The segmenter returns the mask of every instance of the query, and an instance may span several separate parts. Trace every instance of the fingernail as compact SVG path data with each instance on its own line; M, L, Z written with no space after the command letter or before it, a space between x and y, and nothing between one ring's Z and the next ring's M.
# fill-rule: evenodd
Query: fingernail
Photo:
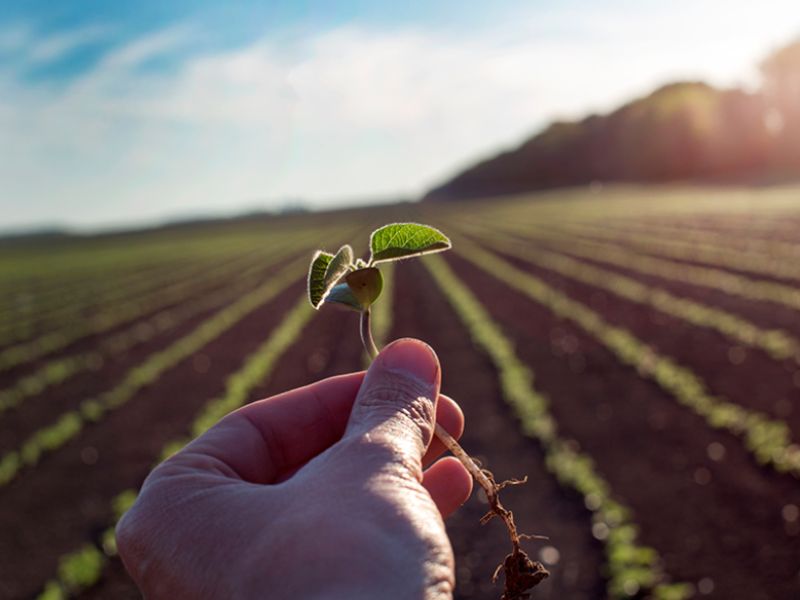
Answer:
M439 366L438 358L430 346L421 341L407 338L398 340L392 343L383 350L380 355L380 361L385 368L398 372L403 372L424 382L430 384L435 383L438 376Z

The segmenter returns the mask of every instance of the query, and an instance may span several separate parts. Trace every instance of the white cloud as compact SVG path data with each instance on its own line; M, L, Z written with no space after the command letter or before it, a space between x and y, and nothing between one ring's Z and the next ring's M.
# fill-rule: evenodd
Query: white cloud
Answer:
M100 41L108 40L113 33L113 28L99 24L94 24L62 32L47 34L38 34L30 24L19 22L0 29L0 56L5 55L5 59L11 59L12 67L15 71L19 71L53 62L62 58L78 48Z
M126 68L135 67L150 59L167 54L187 43L194 37L195 33L191 27L184 25L178 25L143 36L109 53L103 60L95 73L114 72Z
M554 116L577 116L589 110L602 110L675 77L701 77L728 84L753 77L752 67L762 54L794 33L792 21L762 6L757 17L733 4L715 0L719 14L686 1L680 11L662 9L661 14L631 9L585 12L557 8L522 15L511 25L488 24L483 30L459 37L419 28L387 31L352 26L280 42L268 37L232 50L190 57L168 72L137 68L145 62L187 47L200 32L188 26L178 26L140 38L106 56L94 69L60 91L25 86L0 72L0 137L13 143L0 150L0 209L18 223L56 218L88 224L249 205L257 198L306 197L320 201L419 193L455 168L519 140ZM0 33L0 45L18 36Z
M27 50L27 60L34 64L42 64L57 60L79 47L107 39L113 30L109 27L100 25L91 25L89 26L50 36L34 41Z

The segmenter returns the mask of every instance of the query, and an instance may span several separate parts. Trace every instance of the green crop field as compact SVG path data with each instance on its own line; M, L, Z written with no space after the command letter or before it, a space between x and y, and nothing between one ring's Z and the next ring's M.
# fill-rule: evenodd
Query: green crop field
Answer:
M793 599L800 587L800 189L616 186L457 202L429 202L315 214L255 217L98 236L0 240L0 575L0 598L139 598L116 555L113 529L151 468L229 412L253 400L332 375L364 368L355 315L326 308L316 316L305 296L307 262L319 244L365 239L374 227L393 221L420 221L440 228L453 238L453 252L399 264L385 273L391 297L375 307L376 337L383 342L407 335L424 339L437 350L443 365L443 391L461 403L467 420L462 446L502 479L527 475L530 482L503 493L522 530L549 538L527 542L528 549L553 575L534 590L533 598ZM508 542L500 526L478 524L485 506L478 492L447 524L456 555L457 598L490 598L500 595L489 579Z

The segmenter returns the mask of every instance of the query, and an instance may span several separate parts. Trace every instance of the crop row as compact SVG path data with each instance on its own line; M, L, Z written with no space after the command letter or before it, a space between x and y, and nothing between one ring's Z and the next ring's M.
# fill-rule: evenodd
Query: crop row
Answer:
M796 209L767 218L758 211L747 215L733 216L722 214L711 215L707 214L694 214L682 217L678 215L664 216L657 219L628 217L623 220L635 228L643 227L668 228L689 236L699 236L712 238L721 245L735 245L752 243L760 247L760 251L770 254L772 249L779 254L784 253L791 254L800 242L797 225L800 214Z
M161 290L179 288L189 283L200 281L235 271L242 266L253 262L265 254L261 249L229 257L219 258L213 261L193 261L182 268L163 268L156 274L129 282L125 285L118 285L112 282L112 288L105 294L94 294L69 301L65 298L58 301L56 307L49 311L34 313L27 318L19 318L9 322L5 326L0 328L0 339L7 343L31 337L44 328L50 329L50 335L56 334L51 328L62 329L75 321L87 318L87 314L92 314L88 319L103 320L103 314L117 310L119 306L133 305L147 300L158 295Z
M43 324L45 329L21 321L3 341L18 341L0 351L0 371L40 358L86 336L101 333L122 323L135 319L141 315L189 296L208 282L216 283L233 272L255 262L254 257L248 255L233 261L221 261L216 265L204 268L194 265L185 272L178 272L164 279L151 282L137 295L134 290L120 289L120 302L97 306L93 311L85 304L67 305L56 314L49 315Z
M509 286L548 309L559 317L575 324L613 353L620 362L636 369L641 376L652 380L677 401L702 417L714 428L727 431L743 439L745 445L759 463L770 465L779 471L800 477L800 446L792 443L789 429L786 423L713 396L708 391L702 379L688 368L657 352L626 329L611 325L601 315L530 274L519 269L465 239L459 239L459 248L467 260Z
M12 385L0 391L0 414L19 405L27 399L40 394L51 386L59 384L82 372L101 369L107 358L124 353L132 348L176 327L195 316L227 304L251 289L262 280L264 271L298 250L293 247L277 251L262 263L257 263L241 271L230 286L204 294L191 295L186 302L159 312L152 316L135 323L126 329L100 341L94 349L56 358L46 363L33 372L20 378Z
M103 295L106 290L118 286L124 286L141 278L148 278L167 267L177 269L192 261L189 259L167 261L154 265L149 264L141 265L137 268L119 269L101 278L97 277L87 280L77 277L61 284L48 281L38 281L36 285L0 286L0 331L5 332L11 324L21 321L31 328L37 320L42 320L65 304L70 305L79 298L96 298Z
M499 251L516 256L522 260L592 286L604 289L618 296L639 304L647 305L661 312L696 326L712 329L740 344L762 350L775 360L793 359L800 364L800 340L785 331L777 329L765 329L742 317L721 309L684 297L676 295L663 288L647 285L627 276L539 248L531 250L530 246L521 242L484 234L480 238L481 242Z
M661 239L678 240L694 245L712 246L718 249L732 247L740 251L758 254L778 259L795 260L800 258L800 242L791 242L778 239L770 239L749 237L748 232L739 230L722 232L696 228L692 227L692 223L677 225L658 220L632 220L626 221L604 222L604 226L609 225L613 228L623 228L627 231L635 231L641 234L654 235Z
M227 265L230 273L236 272L237 265L262 259L268 260L272 253L288 246L299 247L304 239L309 245L331 228L321 227L315 229L305 228L298 231L278 232L266 238L246 243L226 244L222 249L212 245L201 252L196 248L197 255L178 268L170 261L155 274L142 275L130 285L115 284L113 277L99 277L101 281L110 280L110 288L105 296L97 292L90 292L70 303L61 294L55 299L56 307L52 311L42 314L40 310L28 320L16 319L5 328L0 327L0 336L4 341L13 334L14 339L32 335L34 329L42 329L42 324L61 325L79 313L82 317L95 311L109 312L109 305L112 311L120 305L148 299L159 294L162 289L183 282L208 278L213 271L223 273Z
M582 239L570 238L544 230L532 231L531 227L504 223L500 225L503 230L523 234L528 238L553 246L564 253L610 264L647 275L713 289L748 300L770 302L783 305L794 310L800 310L800 289L775 282L756 279L714 268L697 266L655 257L638 254L622 246Z
M117 326L136 320L148 313L192 297L211 285L219 285L239 270L259 263L262 259L260 254L255 257L247 256L233 263L225 263L204 271L201 278L196 273L181 280L154 288L144 297L117 304L89 319L73 321L62 329L49 332L30 341L12 346L0 351L0 372L4 371L21 364L43 357L85 337L105 332ZM300 239L287 246L299 249L307 246L307 240ZM279 246L273 253L284 252L284 248Z
M59 327L77 318L83 318L99 311L118 300L129 301L152 292L170 283L195 277L216 264L224 264L225 261L219 260L200 263L191 260L186 264L172 264L140 274L135 277L104 277L103 287L93 286L86 289L80 294L60 294L48 303L42 302L40 298L35 298L38 302L29 301L23 307L27 310L6 311L0 325L0 342L5 345L31 338L43 330ZM225 259L233 262L244 257L238 256L233 259Z
M60 268L46 276L38 275L27 285L17 282L1 295L7 300L2 309L2 313L16 319L26 313L33 318L46 313L63 305L103 298L106 293L138 282L146 284L154 279L168 279L170 273L192 265L218 262L220 257L235 257L263 246L264 242L259 243L246 239L235 243L230 241L211 243L207 241L202 247L192 244L171 247L162 253L154 253L152 248L145 248L146 252L129 252L126 260L109 263L106 251L100 256L92 255L84 258L84 263L70 269L68 261L61 257L55 262ZM118 253L108 251L112 256Z
M599 194L587 193L585 189L578 188L535 193L535 198L523 196L493 199L488 203L475 203L475 213L482 212L486 218L503 218L542 222L604 221L610 219L638 217L650 219L700 219L731 223L749 231L772 232L778 229L789 230L798 218L797 189L745 191L736 192L729 189L704 190L700 194L696 188L655 188L651 186L616 185L607 187Z
M307 258L303 257L290 263L264 284L202 322L191 332L164 349L151 355L142 363L130 369L114 387L95 398L83 400L77 409L62 414L55 422L33 433L17 450L8 452L0 458L0 486L8 484L26 466L33 466L40 460L41 456L58 448L79 434L84 425L101 420L105 414L118 408L134 397L139 390L157 380L161 374L197 351L263 304L274 297L297 280L297 272L303 272Z
M313 313L304 294L287 314L283 321L269 336L266 341L249 356L240 369L231 375L226 382L225 390L220 396L209 401L194 420L190 428L192 437L199 436L225 415L246 403L253 389L266 380L283 354L297 338ZM45 585L38 600L62 600L91 586L97 582L109 557L117 554L114 533L115 524L136 499L138 492L132 488L121 493L112 501L111 512L115 522L101 534L98 544L86 542L74 551L61 557L57 576ZM165 445L159 462L169 457L189 442L191 438L178 438Z
M23 287L13 288L6 294L0 294L0 299L7 298L9 306L18 310L0 309L0 321L6 320L0 330L4 332L11 323L18 328L25 326L30 329L43 319L58 324L58 317L119 300L129 300L134 293L155 289L181 278L201 276L209 267L247 255L264 254L286 243L291 243L298 238L310 238L321 229L304 228L298 231L276 231L269 235L263 234L230 239L194 241L171 245L156 244L146 248L147 262L127 265L106 264L105 255L99 258L89 257L87 261L97 260L106 266L87 279L70 272L66 282L60 285L47 281L47 285L36 291L27 290ZM20 314L20 310L28 314Z
M690 597L694 591L691 585L682 583L668 583L661 565L661 559L655 549L641 545L638 540L638 529L628 508L614 498L610 486L596 470L590 457L578 451L566 440L559 436L557 425L549 410L548 400L535 389L531 371L518 357L511 342L469 289L452 271L441 257L436 256L427 258L425 263L440 289L468 330L475 343L491 360L499 375L503 397L513 410L520 422L523 433L537 440L544 449L547 467L565 487L573 488L583 496L585 505L591 511L595 530L604 532L603 538L609 579L607 590L608 596L615 599L643 595L663 600L678 600Z
M673 237L669 239L657 238L649 234L641 234L618 228L611 228L606 225L564 224L554 228L569 234L577 234L614 242L622 242L649 254L672 259L696 262L762 275L791 280L800 280L800 262L781 260L774 256L730 248L721 248L708 244L694 243Z
M280 228L269 230L259 227L257 231L245 232L239 230L196 233L161 232L156 234L79 238L53 245L45 244L16 249L6 248L0 257L0 285L17 288L46 282L48 287L55 284L90 282L111 272L135 268L139 265L164 263L165 257L189 257L194 259L217 256L221 253L254 247Z
M171 270L177 270L201 261L191 256L179 256L177 257L164 257L160 262L149 262L121 267L96 275L80 277L73 274L66 281L36 280L25 286L19 284L9 289L0 288L4 293L1 307L6 318L18 318L28 313L32 317L56 308L65 301L70 303L79 299L103 297L108 291L120 286L124 286L151 279ZM210 257L204 260L214 260Z

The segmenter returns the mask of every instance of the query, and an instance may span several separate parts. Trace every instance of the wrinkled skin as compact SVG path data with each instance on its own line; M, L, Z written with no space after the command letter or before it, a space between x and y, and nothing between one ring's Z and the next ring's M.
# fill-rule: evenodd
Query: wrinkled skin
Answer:
M444 449L433 437L433 417L455 437L463 431L463 416L453 400L439 395L440 367L430 347L413 340L400 340L385 348L367 372L336 377L251 404L232 413L150 474L136 503L116 529L119 549L125 565L147 598L252 598L451 599L454 583L452 550L442 520L466 500L473 484L465 469L452 457L433 462Z

